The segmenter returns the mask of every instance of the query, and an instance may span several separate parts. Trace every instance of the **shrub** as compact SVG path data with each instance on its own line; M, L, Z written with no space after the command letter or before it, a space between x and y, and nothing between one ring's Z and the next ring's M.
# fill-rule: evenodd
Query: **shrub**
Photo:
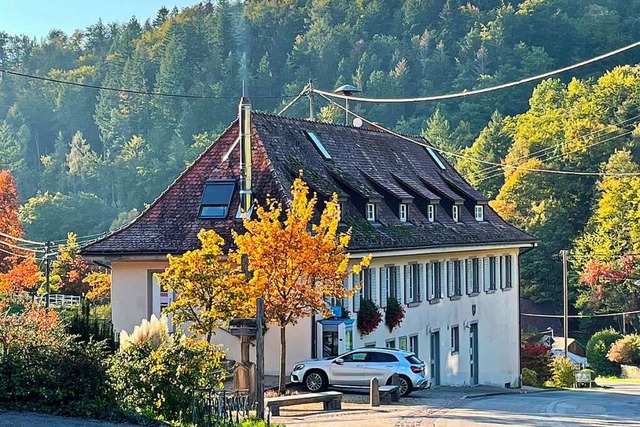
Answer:
M547 383L554 387L573 387L575 380L574 368L573 364L569 358L563 357L557 357L553 359L552 370L553 372L551 380Z
M389 297L387 301L387 305L385 311L385 322L390 332L396 327L398 327L404 318L405 312L403 306L399 303L397 299L393 297Z
M26 409L46 410L71 415L104 415L108 393L105 367L103 361L105 354L104 344L93 342L84 343L76 341L75 337L65 333L65 327L57 313L34 305L28 305L22 310L11 314L6 306L0 309L0 402L14 405Z
M166 332L166 317L147 322L123 342L121 349L111 358L108 373L110 377L110 383L117 401L125 411L133 411L153 417L171 421L190 420L193 403L193 395L198 390L220 387L226 372L222 366L223 352L217 347L205 341L197 341L189 339L172 339Z
M538 376L536 372L532 370L527 368L523 368L522 371L522 379L523 385L530 386L539 386L541 385L538 379Z
M620 367L619 363L610 361L607 357L607 355L613 343L620 339L622 336L614 330L610 328L611 329L605 329L595 333L588 341L586 349L586 354L589 365L596 373L599 376L620 376Z
M550 348L542 343L529 343L522 346L521 353L521 364L523 369L529 369L537 374L538 384L541 385L551 378L552 373L551 370L552 356L551 358Z
M357 317L357 327L360 332L361 336L367 335L376 329L382 320L382 316L377 305L370 300L366 299L361 299L360 306Z
M606 357L612 362L628 365L640 365L640 335L634 334L629 334L613 343Z

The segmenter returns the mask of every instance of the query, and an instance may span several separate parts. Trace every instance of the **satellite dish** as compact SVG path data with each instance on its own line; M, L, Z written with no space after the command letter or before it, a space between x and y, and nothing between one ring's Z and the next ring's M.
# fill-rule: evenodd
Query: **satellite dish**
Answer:
M363 126L363 120L361 118L357 117L353 119L353 126L357 128L359 128Z

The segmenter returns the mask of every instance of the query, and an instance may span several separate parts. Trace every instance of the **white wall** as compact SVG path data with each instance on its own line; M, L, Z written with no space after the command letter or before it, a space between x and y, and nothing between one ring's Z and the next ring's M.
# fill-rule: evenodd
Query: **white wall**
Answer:
M354 348L372 342L383 348L387 339L394 338L398 347L398 337L418 334L418 355L429 367L430 351L429 332L435 330L440 330L441 385L468 385L470 381L469 350L469 322L477 322L479 335L478 343L479 355L479 383L503 386L507 383L516 386L519 378L519 315L518 311L519 293L518 248L451 253L385 257L379 256L373 259L370 268L378 268L390 264L400 265L403 277L405 264L413 262L425 263L435 260L463 259L473 257L513 255L513 287L509 290L498 289L490 293L485 292L481 283L478 296L468 296L464 289L460 300L450 300L445 293L438 304L430 304L426 299L426 288L421 292L422 300L419 305L405 308L405 318L399 327L389 332L383 321L379 327L369 335L360 338L359 331L354 330ZM116 334L123 329L130 331L144 318L148 317L150 298L148 294L150 271L163 270L167 262L159 261L136 262L126 261L112 261L112 295L113 321ZM287 329L287 373L296 361L311 358L311 319L304 319L296 325ZM270 326L265 338L265 374L275 374L279 371L280 331L276 326ZM240 360L239 339L224 331L219 331L213 340L228 349L228 358ZM454 324L459 326L460 350L457 354L451 354L450 329ZM376 286L377 301L380 302L379 273ZM255 347L252 347L251 358L255 361ZM475 315L471 312L474 303L476 307ZM349 304L348 310L353 311L353 304Z
M401 325L390 332L383 321L375 331L363 337L356 333L353 340L356 347L372 343L379 347L384 347L388 339L395 338L397 347L401 336L418 335L418 355L429 369L430 353L430 331L440 331L440 364L442 385L469 385L471 380L469 358L470 347L469 342L469 323L478 323L478 341L479 383L503 386L508 382L513 386L518 385L519 373L519 317L518 308L519 296L518 249L494 251L481 251L441 255L419 255L408 257L373 258L370 268L379 268L387 264L404 265L411 262L427 263L431 261L457 259L472 257L513 255L513 288L503 290L498 286L496 290L489 293L485 292L481 282L478 296L469 296L463 289L463 295L458 300L451 300L446 293L446 288L440 303L430 304L425 297L426 293L422 292L422 300L417 306L405 307L405 317ZM459 325L459 352L451 354L451 326ZM474 303L476 307L475 315L471 312ZM379 286L380 276L378 271L377 280ZM401 289L404 299L404 285ZM373 290L379 294L380 288ZM402 266L401 275L405 274Z

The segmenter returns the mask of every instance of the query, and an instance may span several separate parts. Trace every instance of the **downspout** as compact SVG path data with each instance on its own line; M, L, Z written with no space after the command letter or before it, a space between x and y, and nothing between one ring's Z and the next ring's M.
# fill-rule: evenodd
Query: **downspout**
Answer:
M239 108L239 128L240 150L240 214L250 214L253 203L252 190L252 165L251 142L251 104L248 98L243 96L240 101Z

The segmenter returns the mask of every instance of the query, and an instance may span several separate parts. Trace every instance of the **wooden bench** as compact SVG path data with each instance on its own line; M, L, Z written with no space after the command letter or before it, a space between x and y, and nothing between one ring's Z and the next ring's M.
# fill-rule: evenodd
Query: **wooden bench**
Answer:
M280 407L285 406L291 406L312 403L318 403L323 402L323 410L341 410L341 401L343 394L335 391L328 391L330 392L311 393L276 397L270 398L265 398L265 406L271 415L276 416L280 416Z

